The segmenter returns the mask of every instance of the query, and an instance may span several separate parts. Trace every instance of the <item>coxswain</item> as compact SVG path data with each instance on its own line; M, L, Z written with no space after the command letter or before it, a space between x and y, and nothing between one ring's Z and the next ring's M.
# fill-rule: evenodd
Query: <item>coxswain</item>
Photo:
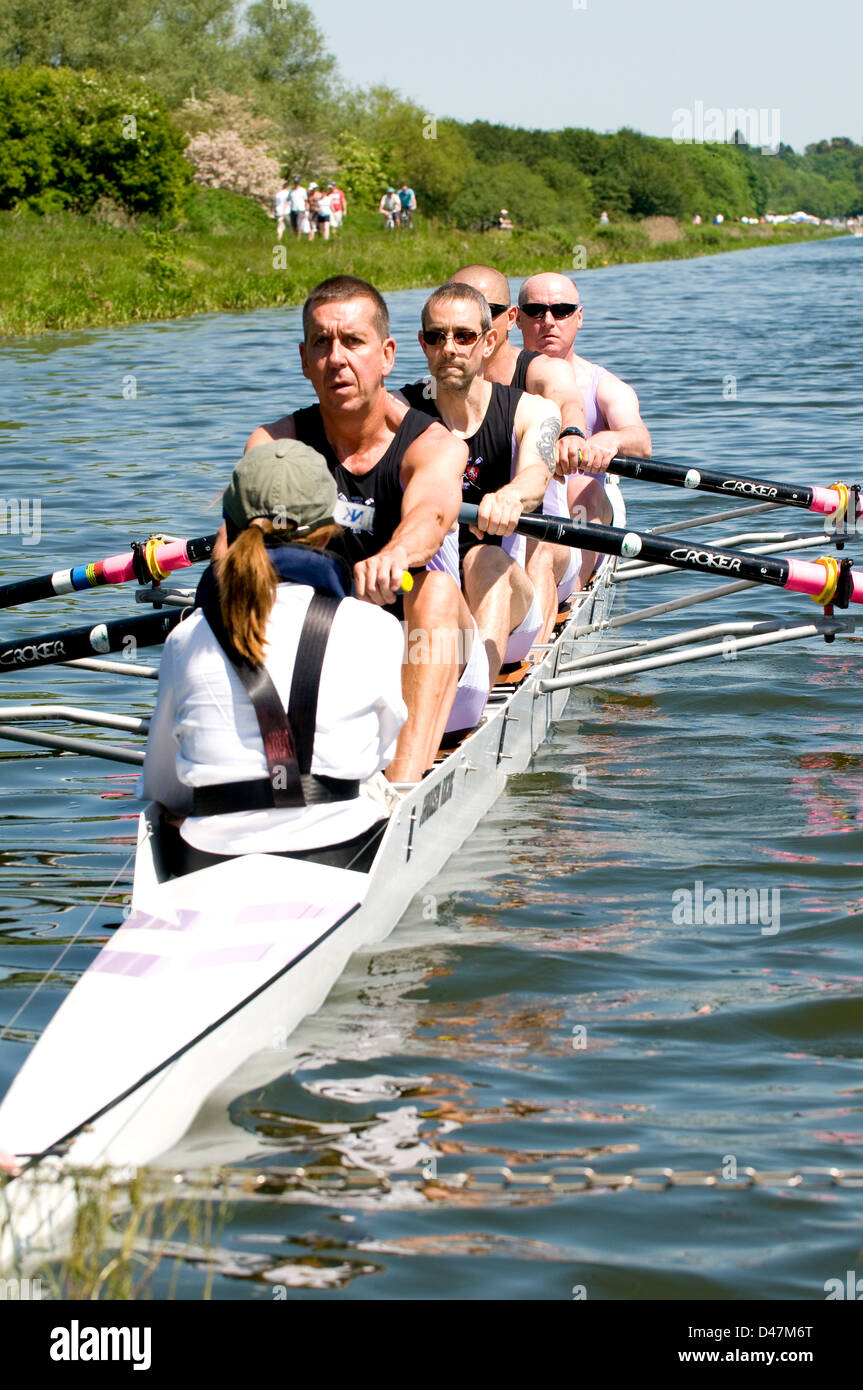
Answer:
M516 323L518 309L512 304L509 284L504 274L489 266L474 264L462 268L450 277L450 282L469 283L488 300L497 339L490 357L482 365L485 378L553 400L560 409L562 427L557 449L556 476L549 482L542 508L544 515L568 516L566 477L577 473L581 465L594 462L594 453L587 439L584 405L572 366L544 353L514 347L510 335ZM542 604L544 621L536 641L545 642L551 633L559 609L582 584L583 556L577 547L557 546L530 540L526 549L526 568ZM604 485L593 478L583 478L580 499L583 520L600 520L605 502Z
M521 513L539 508L554 470L561 415L555 403L485 378L482 367L498 342L488 303L481 293L468 284L449 283L431 295L423 307L419 342L427 358L432 381L408 384L401 393L409 405L438 416L451 431L468 444L469 456L463 483L463 500L480 508L477 528L460 527L459 544L464 593L488 648L490 682L494 685L502 665L522 661L535 641L543 620L541 605L524 567L524 542L514 531Z
M399 623L382 609L350 597L351 574L345 562L325 549L340 529L333 519L339 496L324 458L299 442L283 441L252 448L238 464L222 500L228 546L201 583L197 611L168 635L160 669L158 698L148 737L141 791L164 807L162 845L168 868L184 874L245 853L269 853L367 871L376 850L387 811L380 795L360 794L360 788L389 764L407 714L401 695L403 637Z
M519 291L517 321L526 348L571 364L583 399L587 434L592 449L584 450L581 467L589 474L603 474L616 454L649 458L653 449L650 436L641 417L638 396L632 387L609 371L575 353L573 345L583 321L583 308L576 285L569 277L554 273L542 273L526 278ZM604 490L598 498L591 478L583 475L570 475L567 485L568 511L580 522L612 523L612 506ZM582 587L586 584L599 558L596 552L584 550L581 575Z
M246 448L274 439L297 438L323 454L338 487L344 532L337 544L352 567L357 597L392 609L407 624L407 651L403 669L403 692L409 715L387 776L395 782L415 782L431 767L446 730L462 717L457 711L459 682L475 681L474 670L485 662L482 644L474 641L474 621L459 587L457 546L453 529L462 497L462 477L467 457L466 446L426 413L406 409L385 387L396 355L386 304L375 287L352 276L336 276L313 288L303 308L304 342L299 346L303 372L316 391L319 402L253 431ZM401 595L404 575L411 574L412 588Z

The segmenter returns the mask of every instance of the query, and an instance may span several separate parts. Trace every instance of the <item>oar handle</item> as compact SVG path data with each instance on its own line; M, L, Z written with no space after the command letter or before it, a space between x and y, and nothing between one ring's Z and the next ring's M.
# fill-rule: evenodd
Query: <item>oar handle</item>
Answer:
M97 561L33 578L0 585L0 609L50 597L107 585L120 584L136 578L141 563L138 552L131 550ZM175 570L193 565L210 557L216 540L216 534L193 539L162 542L152 538L144 546L144 571L156 580Z

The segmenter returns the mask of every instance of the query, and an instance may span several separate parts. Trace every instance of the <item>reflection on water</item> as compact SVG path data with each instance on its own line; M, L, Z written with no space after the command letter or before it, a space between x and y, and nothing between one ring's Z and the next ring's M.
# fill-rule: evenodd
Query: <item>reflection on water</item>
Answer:
M863 1087L859 1084L863 838L859 639L774 648L577 692L565 721L433 885L434 920L417 903L388 945L353 961L323 1010L278 1049L254 1059L212 1097L167 1162L192 1171L222 1162L251 1176L295 1165L368 1175L371 1185L239 1200L213 1249L177 1239L154 1279L159 1297L171 1288L171 1253L182 1259L181 1296L199 1297L209 1276L218 1298L570 1298L576 1284L592 1298L822 1298L824 1280L854 1266L859 1244L853 1193L838 1190L559 1192L539 1181L533 1190L447 1183L446 1175L487 1168L540 1176L567 1163L620 1173L653 1166L716 1171L731 1156L740 1167L857 1166L863 1127ZM10 343L0 398L5 443L4 490L43 496L43 544L26 549L2 537L4 579L111 553L154 526L193 535L213 529L219 490L253 426L311 398L296 361L298 311L275 310ZM635 384L660 457L829 484L837 470L823 455L854 457L863 424L863 367L849 356L859 269L850 240L584 274L578 283L587 308L582 348ZM0 1043L0 1088L124 909L135 837L129 772L4 744L0 749L0 1020L16 1020ZM52 700L146 713L153 693L140 682L44 671L5 684L3 699ZM765 936L756 922L676 924L674 892L702 887L781 895L781 931ZM0 638L128 612L125 595L107 590L0 614ZM640 625L638 638L703 622L812 613L802 599L754 592ZM630 521L644 530L712 505L677 491L629 484ZM394 381L408 380L425 366L414 337L422 291L390 296L399 351ZM671 576L620 590L625 608L696 590L701 580ZM29 1003L33 983L68 945L60 969ZM737 377L737 400L721 395L726 374ZM122 377L132 373L138 394L123 399ZM801 299L818 309L800 323Z

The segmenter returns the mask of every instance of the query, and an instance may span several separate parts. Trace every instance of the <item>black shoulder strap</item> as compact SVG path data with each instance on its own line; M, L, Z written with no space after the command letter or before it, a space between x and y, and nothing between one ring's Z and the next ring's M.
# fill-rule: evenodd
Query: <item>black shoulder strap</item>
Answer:
M263 742L274 806L280 809L304 806L305 802L292 729L277 691L265 666L255 666L241 657L231 643L223 622L217 595L203 607L204 615L230 664L236 672L254 707Z
M323 661L332 625L340 600L333 596L315 592L307 611L297 650L287 715L288 725L296 732L296 755L300 775L310 774L316 724L318 698Z

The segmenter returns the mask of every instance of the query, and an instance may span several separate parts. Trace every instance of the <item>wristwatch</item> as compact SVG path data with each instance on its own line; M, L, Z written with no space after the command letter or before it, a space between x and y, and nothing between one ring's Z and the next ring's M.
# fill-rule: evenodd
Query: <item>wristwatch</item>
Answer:
M587 437L583 431L576 426L570 425L563 429L558 437L561 439L565 437L574 435L586 440Z

